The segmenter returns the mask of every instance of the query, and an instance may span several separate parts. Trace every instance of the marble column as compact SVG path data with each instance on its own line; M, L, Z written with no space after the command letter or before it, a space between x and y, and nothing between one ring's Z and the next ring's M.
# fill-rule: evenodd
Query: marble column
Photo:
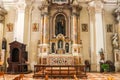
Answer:
M41 64L46 64L47 63L46 58L49 52L49 19L48 10L48 6L47 5L43 7L41 11L42 11L41 20L41 27L42 35L41 33L40 37L42 41L40 45L39 44L40 49L39 47L40 51L39 55Z
M14 34L14 39L15 39L20 42L23 43L24 31L24 22L25 8L25 4L22 2L20 2L17 7L17 16L18 16L16 21L17 21L16 25L18 26L15 27Z
M91 45L90 49L91 53L90 51L91 55L91 63L92 65L91 64L92 70L93 71L100 71L99 65L100 59L100 55L99 51L102 49L104 52L104 34L103 36L104 32L102 20L102 5L103 5L101 1L94 1L94 4L91 3L93 2L89 3L88 11L89 9L90 23L90 47Z
M73 44L77 44L77 36L78 38L77 33L77 29L78 25L77 16L76 8L73 8L72 17L72 32L71 30L72 34L72 42Z
M95 70L96 64L95 66L96 61L96 57L94 56L96 56L95 49L95 15L94 17L95 13L94 7L88 7L89 16L90 28L90 54L91 58L90 56L90 61L92 69L90 70L95 71L97 70Z
M23 10L25 9L24 14L23 12L24 16L24 26L23 31L24 29L23 36L24 34L23 39L23 44L24 42L27 46L26 47L26 49L28 52L30 54L32 53L31 50L32 49L31 44L32 44L31 41L31 28L32 22L31 24L32 20L32 16L33 6L31 1L29 0L24 1L26 2L26 5L24 9ZM32 68L33 64L32 66L33 59L32 58L33 55L28 55L28 62L29 62L31 66L28 67L28 70L34 69Z
M44 17L42 13L41 15L41 19L40 32L40 44L44 43L43 42L43 33L44 21Z
M43 33L43 44L48 44L49 42L49 22L48 18L49 20L48 16L48 12L44 12L44 20Z
M79 12L78 9L78 5L74 4L73 3L72 10L72 19L71 32L72 48L72 53L74 57L75 61L75 64L81 64L80 58L81 59L82 58L81 55L77 54L79 53L79 48L80 50L79 46L80 47L78 43L78 16Z
M27 34L30 34L30 23L31 25L30 21L31 17L30 19L31 15L31 10L32 12L31 7L32 9L31 5L29 5L27 4L25 8L25 19L24 23L25 21L24 27L25 25L24 30L24 43L29 45L30 35Z

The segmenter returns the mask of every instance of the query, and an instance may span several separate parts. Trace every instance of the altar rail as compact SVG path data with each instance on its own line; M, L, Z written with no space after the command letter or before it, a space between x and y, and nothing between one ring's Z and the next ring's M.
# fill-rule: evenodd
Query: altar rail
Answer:
M45 75L48 75L50 77L74 77L75 74L77 77L83 77L87 78L85 67L85 65L34 65L34 73L33 77L45 77Z

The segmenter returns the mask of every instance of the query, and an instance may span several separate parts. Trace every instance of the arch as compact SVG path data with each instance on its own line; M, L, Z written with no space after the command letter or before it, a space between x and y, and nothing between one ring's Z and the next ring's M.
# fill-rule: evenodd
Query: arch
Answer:
M65 34L66 30L65 32L66 26L65 16L62 14L58 14L55 19L55 35L58 36L56 35L61 34L65 35Z

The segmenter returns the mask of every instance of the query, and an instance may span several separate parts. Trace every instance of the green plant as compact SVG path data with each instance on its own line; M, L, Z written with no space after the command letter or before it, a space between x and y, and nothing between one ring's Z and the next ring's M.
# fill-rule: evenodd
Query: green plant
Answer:
M109 69L109 65L105 63L103 64L101 65L103 66L101 66L104 71L108 71Z

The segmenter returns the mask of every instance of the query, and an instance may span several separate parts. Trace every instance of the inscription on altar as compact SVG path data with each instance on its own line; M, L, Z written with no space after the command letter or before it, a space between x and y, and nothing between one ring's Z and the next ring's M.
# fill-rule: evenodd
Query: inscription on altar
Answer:
M54 65L52 64L57 65L73 65L74 63L74 57L72 56L65 56L57 55L55 56L48 56L47 61L47 63L50 65Z

